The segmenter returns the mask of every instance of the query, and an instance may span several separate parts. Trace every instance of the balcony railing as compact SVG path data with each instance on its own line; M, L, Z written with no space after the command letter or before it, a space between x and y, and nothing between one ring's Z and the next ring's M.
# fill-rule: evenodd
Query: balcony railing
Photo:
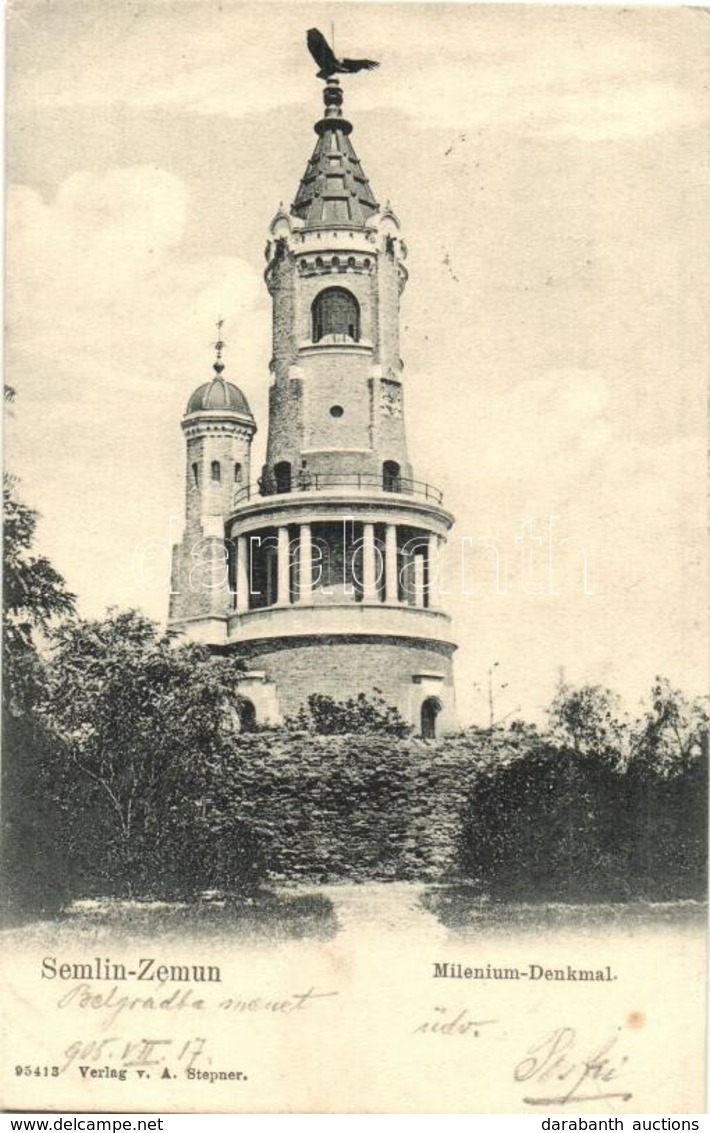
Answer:
M360 489L372 489L383 492L423 498L441 506L444 494L437 488L425 482L403 477L384 478L376 473L302 473L296 475L292 480L279 482L274 478L261 478L257 483L237 489L234 498L234 507L246 501L279 495L286 495L294 492L327 491L334 488L349 487Z

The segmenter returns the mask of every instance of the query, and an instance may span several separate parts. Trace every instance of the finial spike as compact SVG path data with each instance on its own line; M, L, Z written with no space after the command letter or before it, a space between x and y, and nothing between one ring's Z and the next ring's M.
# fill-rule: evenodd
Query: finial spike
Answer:
M224 341L222 340L221 331L225 321L221 318L215 323L218 330L218 338L214 345L216 350L216 360L213 365L213 368L217 375L221 375L225 367L221 359L222 355L222 351L225 345Z

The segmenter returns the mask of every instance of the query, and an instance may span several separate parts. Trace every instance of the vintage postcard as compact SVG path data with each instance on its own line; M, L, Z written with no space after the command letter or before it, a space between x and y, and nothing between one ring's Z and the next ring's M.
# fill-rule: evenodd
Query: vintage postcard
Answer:
M4 900L0 1099L5 1110L191 1112L416 1112L587 1115L588 1128L633 1128L631 1114L667 1114L683 1130L705 1106L707 744L707 607L704 509L708 172L708 12L703 9L167 0L18 0L8 8L3 805Z

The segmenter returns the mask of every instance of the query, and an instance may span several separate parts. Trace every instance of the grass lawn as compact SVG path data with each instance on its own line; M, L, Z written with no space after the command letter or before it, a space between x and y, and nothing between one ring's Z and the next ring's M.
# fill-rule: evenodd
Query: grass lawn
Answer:
M454 934L516 932L604 929L633 931L647 927L674 929L704 925L707 915L706 903L690 900L684 901L570 904L543 902L494 902L469 887L396 882L328 885L301 885L286 889L266 890L252 896L226 899L215 896L194 902L141 901L106 898L74 901L63 913L51 918L36 918L6 926L2 934L7 945L40 945L124 939L281 941L305 939L327 940L344 933L388 930L405 933L411 930Z

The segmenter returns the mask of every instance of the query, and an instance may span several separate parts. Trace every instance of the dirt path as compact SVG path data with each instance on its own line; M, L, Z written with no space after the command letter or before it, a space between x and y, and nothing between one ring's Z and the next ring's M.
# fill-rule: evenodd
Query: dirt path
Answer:
M361 935L368 940L375 936L404 935L408 936L425 934L429 940L439 935L446 936L446 930L422 904L421 898L427 886L420 884L403 882L348 885L323 885L313 890L332 901L340 932L345 935Z

